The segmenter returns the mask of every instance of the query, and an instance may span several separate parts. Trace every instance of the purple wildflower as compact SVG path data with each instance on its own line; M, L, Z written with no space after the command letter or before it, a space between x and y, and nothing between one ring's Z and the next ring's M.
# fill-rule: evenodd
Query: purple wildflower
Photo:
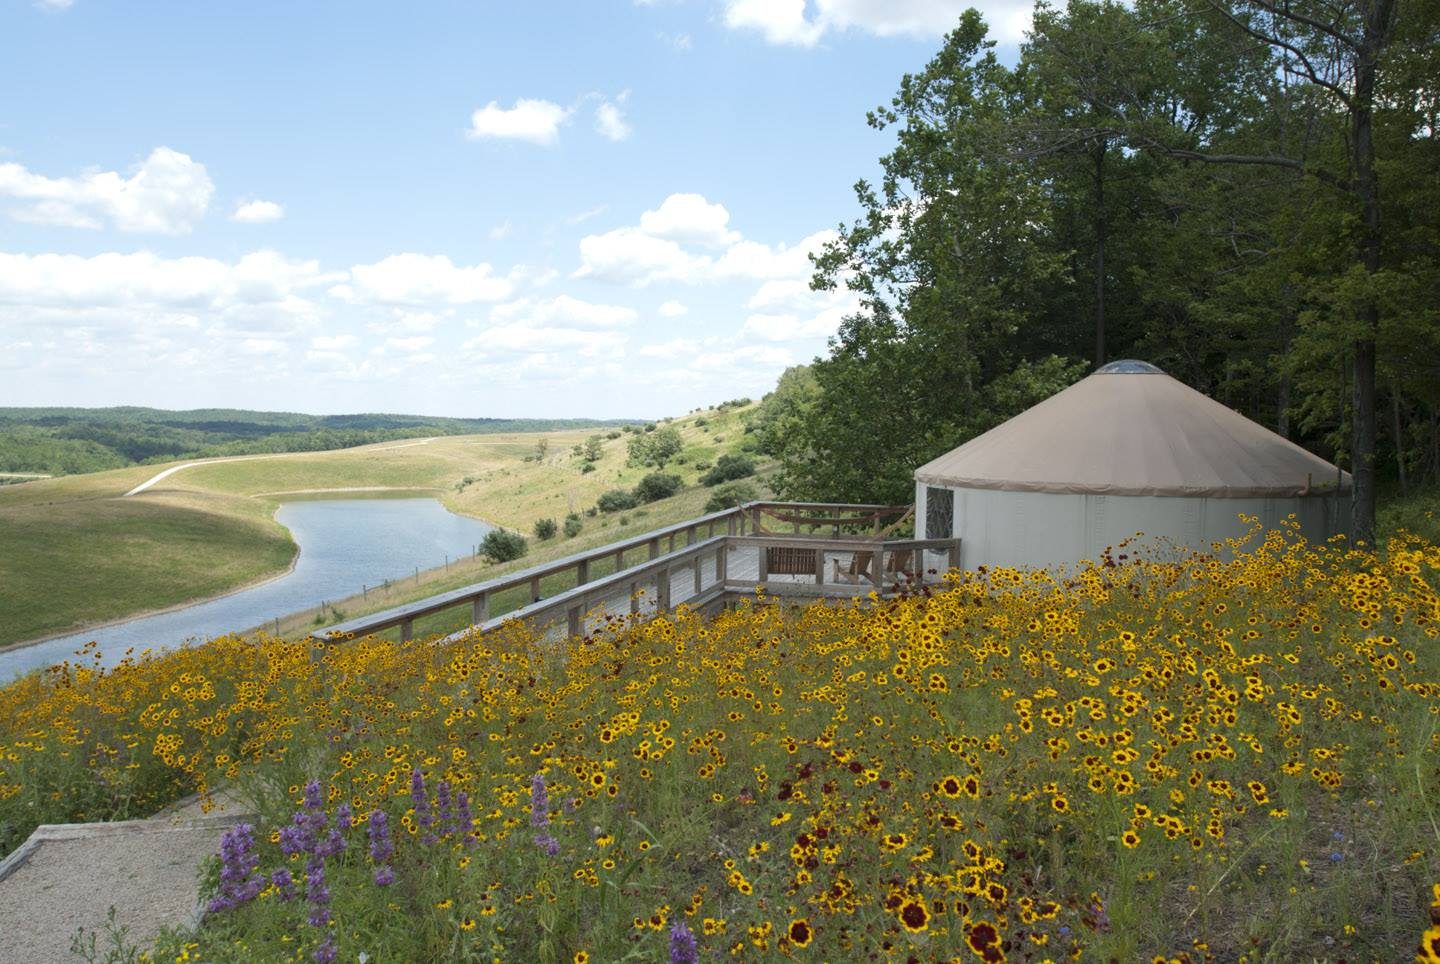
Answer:
M699 958L697 945L695 937L683 920L677 920L670 931L670 964L697 964Z
M304 792L304 805L307 810L315 811L323 809L324 802L322 796L320 784L318 780L311 780L306 785Z
M530 822L532 827L538 828L548 826L549 822L549 807L546 786L543 774L537 772L532 779L531 810Z
M438 839L432 830L434 819L431 809L428 794L421 771L417 769L412 772L411 789L411 798L416 817L417 824L423 833L422 842L428 845L435 843Z
M377 863L386 862L393 855L394 849L388 827L388 817L384 811L377 809L370 813L368 823L368 833L370 844L370 858Z
M331 894L326 882L323 858L312 858L307 867L307 899L311 905L309 923L316 928L325 927L330 921L329 905L331 900Z
M468 845L475 842L471 833L474 823L468 794L461 790L456 796L457 808L457 828L462 837L464 843Z
M212 913L231 909L254 899L263 887L264 879L255 872L260 860L254 850L253 826L242 822L224 833L221 843L221 854L220 893L207 904L207 910Z
M332 964L336 959L338 954L333 937L327 937L312 953L313 960L320 964Z
M377 865L372 873L375 884L382 887L390 885L396 879L393 871L387 864L395 849L388 828L388 817L384 811L376 809L370 813L368 823L368 833L371 859Z
M270 877L270 883L280 891L282 900L289 901L294 900L297 896L294 879L288 868L281 867L275 870Z
M553 857L558 854L559 848L559 842L554 836L547 832L535 835L534 841L548 856Z

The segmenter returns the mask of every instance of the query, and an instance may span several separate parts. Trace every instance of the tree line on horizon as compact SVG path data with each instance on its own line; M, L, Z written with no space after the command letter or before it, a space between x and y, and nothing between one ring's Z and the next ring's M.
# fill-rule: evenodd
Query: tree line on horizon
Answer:
M909 502L914 467L994 426L1114 358L1138 357L1269 427L1334 459L1354 474L1352 533L1373 539L1376 485L1440 479L1440 155L1435 134L1440 102L1440 1L1427 0L1137 0L1132 4L1074 0L1062 9L1041 3L1015 66L1001 64L980 14L969 10L923 70L903 76L893 98L867 115L870 126L895 138L878 182L855 185L860 212L816 258L813 288L854 292L862 307L844 320L825 357L786 373L757 416L756 432L781 465L774 484L781 496L829 501Z
M30 472L57 475L83 473L186 458L330 450L425 436L545 431L630 424L630 420L456 418L386 414L313 415L226 409L175 411L136 407L95 408L0 408L0 472Z

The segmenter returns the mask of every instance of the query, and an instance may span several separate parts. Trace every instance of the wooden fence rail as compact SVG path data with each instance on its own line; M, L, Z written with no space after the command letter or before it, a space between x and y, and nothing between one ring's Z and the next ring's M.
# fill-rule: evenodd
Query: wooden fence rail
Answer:
M516 572L316 630L311 637L322 642L372 634L398 627L403 641L412 638L416 619L469 604L471 626L486 631L514 618L542 624L563 618L572 636L583 632L585 615L595 609L628 598L631 613L639 609L638 589L655 583L655 607L661 611L671 609L672 581L688 568L694 575L683 601L701 606L729 592L752 591L756 582L739 579L730 570L731 554L756 549L755 575L762 584L771 579L767 564L776 550L788 550L790 559L809 558L809 585L824 595L835 595L866 577L874 588L884 590L886 576L899 577L914 567L924 579L923 566L885 566L903 554L920 561L925 551L946 553L947 568L958 565L958 540L879 540L840 534L840 526L862 524L879 529L879 519L907 511L909 507L808 503L752 503L693 519ZM773 533L763 527L767 516L832 528L833 535ZM489 606L495 594L527 586L531 602L511 612L492 615ZM539 598L542 578L573 572L575 585L546 599ZM614 573L594 579L594 563L614 559ZM626 567L625 554L643 548L647 558ZM827 580L826 559L834 566L835 578ZM804 587L787 584L781 592L796 592ZM849 570L844 573L837 555L846 557ZM714 578L705 577L713 567Z

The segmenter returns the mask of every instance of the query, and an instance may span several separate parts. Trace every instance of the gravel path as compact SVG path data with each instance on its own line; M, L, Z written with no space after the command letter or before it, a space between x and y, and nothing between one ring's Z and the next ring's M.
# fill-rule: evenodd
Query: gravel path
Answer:
M105 932L110 907L115 907L115 926L126 928L125 945L146 949L163 926L190 927L197 922L199 869L206 858L218 853L222 832L243 818L236 809L201 817L197 801L189 801L145 821L40 826L26 843L0 865L0 964L48 964L80 960L71 954L72 942L80 928L95 935L99 959L115 946Z

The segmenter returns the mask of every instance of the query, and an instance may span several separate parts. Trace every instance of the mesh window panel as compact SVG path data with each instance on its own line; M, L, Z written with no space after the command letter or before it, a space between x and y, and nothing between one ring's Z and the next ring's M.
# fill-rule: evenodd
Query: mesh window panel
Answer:
M926 487L926 498L925 538L935 539L940 538L951 538L953 533L954 511L954 491L946 488Z

